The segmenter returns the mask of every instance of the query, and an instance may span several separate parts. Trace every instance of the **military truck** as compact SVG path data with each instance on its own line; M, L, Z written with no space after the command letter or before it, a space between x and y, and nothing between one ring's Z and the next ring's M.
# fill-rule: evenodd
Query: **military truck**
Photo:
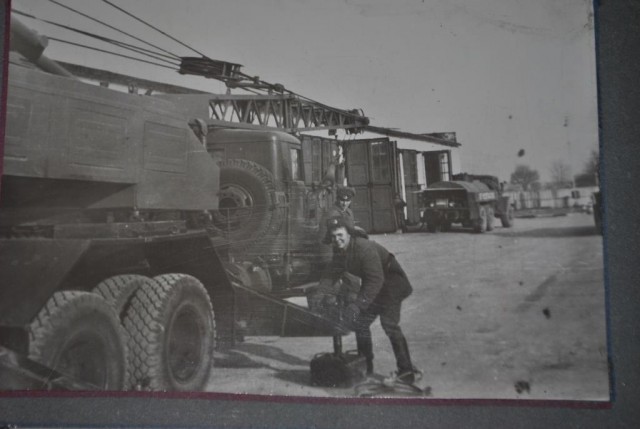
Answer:
M319 275L318 222L321 216L321 211L314 211L312 202L324 199L321 205L326 207L332 203L332 194L320 192L320 188L310 188L303 182L302 142L297 138L284 132L273 130L229 129L213 127L207 130L206 149L219 168L218 207L200 218L199 225L208 231L214 237L221 237L227 240L229 258L235 264L226 264L228 271L242 280L244 284L256 289L284 296L300 293L295 287L313 281ZM338 181L333 175L331 183ZM184 103L188 97L180 97Z
M175 99L121 92L83 82L43 55L37 37L12 19L12 47L22 47L22 56L9 64L6 129L0 199L0 353L9 350L58 372L80 381L84 388L193 391L205 388L212 367L214 347L233 346L242 326L244 334L303 336L333 334L333 328L323 319L270 293L273 276L289 285L308 278L310 255L295 262L297 253L307 251L311 243L291 237L305 237L304 200L309 194L296 180L296 158L301 142L288 134L276 132L210 129ZM0 365L0 388L15 386L27 370L20 359L3 359Z
M422 221L430 232L446 231L450 229L452 224L460 224L466 228L472 228L475 232L480 233L493 230L495 218L500 218L503 227L508 228L513 225L513 212L514 208L509 196L502 195L502 190L498 178L494 176L462 173L452 176L452 181L442 181L434 183L422 192L423 206L423 216Z

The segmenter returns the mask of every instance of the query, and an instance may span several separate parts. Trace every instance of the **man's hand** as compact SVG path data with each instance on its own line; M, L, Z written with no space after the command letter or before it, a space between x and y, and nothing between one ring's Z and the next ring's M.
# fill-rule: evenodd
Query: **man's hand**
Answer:
M356 302L361 285L361 281L360 277L355 276L349 273L345 273L341 278L340 296L343 303L346 305Z
M344 319L346 323L351 324L355 324L356 320L357 320L360 313L360 309L357 305L353 304L350 304L345 308L344 313Z

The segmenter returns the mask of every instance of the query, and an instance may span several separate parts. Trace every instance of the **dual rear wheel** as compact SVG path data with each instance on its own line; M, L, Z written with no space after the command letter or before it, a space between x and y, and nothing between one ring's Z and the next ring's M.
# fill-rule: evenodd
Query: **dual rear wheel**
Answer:
M213 361L215 325L211 301L203 285L196 278L183 274L166 274L152 278L135 275L116 276L103 281L94 289L94 293L74 291L55 292L30 325L30 358L101 390L159 390L192 391L202 390L208 380Z

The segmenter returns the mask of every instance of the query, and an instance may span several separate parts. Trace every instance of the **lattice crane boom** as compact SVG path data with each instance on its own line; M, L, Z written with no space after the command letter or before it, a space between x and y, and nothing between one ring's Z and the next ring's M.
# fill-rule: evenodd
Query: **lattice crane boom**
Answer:
M303 99L294 95L280 94L273 95L211 95L209 103L212 123L224 124L230 122L235 122L263 127L273 127L289 132L295 132L326 129L330 130L345 129L349 133L361 132L363 128L369 124L369 119L356 109L348 111L331 108L315 102Z

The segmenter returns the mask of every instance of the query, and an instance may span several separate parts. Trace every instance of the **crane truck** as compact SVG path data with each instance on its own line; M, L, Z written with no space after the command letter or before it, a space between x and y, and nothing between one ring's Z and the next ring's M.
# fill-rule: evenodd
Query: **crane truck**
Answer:
M213 347L232 347L241 334L297 336L332 335L335 328L325 319L282 299L273 289L290 290L313 277L317 241L307 215L309 191L300 180L300 140L284 132L210 127L200 118L192 116L192 102L180 97L119 92L105 86L88 84L42 54L43 45L40 37L12 18L12 52L9 69L4 156L0 195L0 367L3 388L21 388L24 372L32 372L33 386L73 386L77 388L197 391L205 388L213 365ZM67 382L51 383L53 373L68 377Z

